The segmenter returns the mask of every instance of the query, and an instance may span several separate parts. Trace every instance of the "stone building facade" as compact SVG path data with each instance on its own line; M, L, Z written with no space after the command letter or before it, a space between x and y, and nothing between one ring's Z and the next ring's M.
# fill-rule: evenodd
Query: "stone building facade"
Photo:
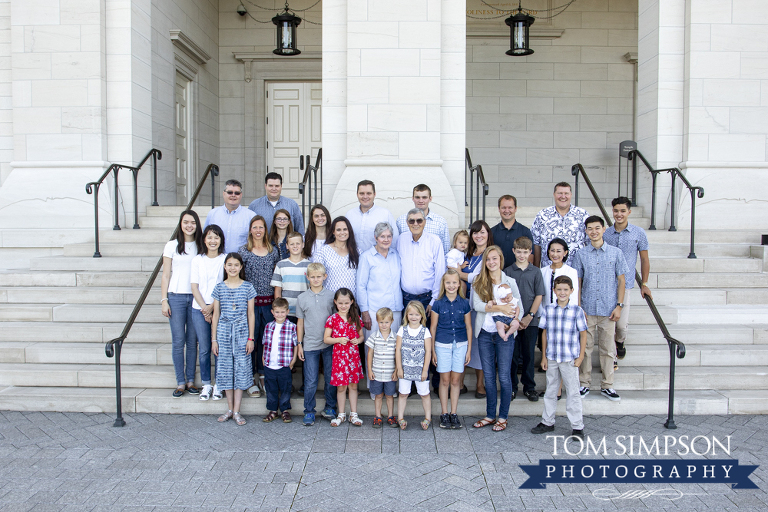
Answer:
M274 56L275 26L269 21L285 4L276 0L243 1L248 15L238 15L239 0L0 0L0 254L8 267L30 255L55 254L64 243L92 238L93 202L84 189L112 163L136 165L153 146L163 152L158 174L158 198L161 205L183 204L209 162L220 165L222 179L241 179L248 200L263 194L262 179L269 165L285 174L288 194L295 194L299 153L313 155L322 146L324 201L335 214L354 204L354 184L365 177L377 181L380 201L398 213L409 207L411 186L422 181L433 186L434 206L455 227L465 225L464 147L482 165L490 186L490 204L502 193L514 193L525 206L548 206L553 183L571 179L570 166L578 161L586 167L604 200L616 196L619 167L618 142L632 138L655 167L681 167L690 181L707 189L697 211L699 227L726 228L749 216L751 226L768 227L765 213L768 116L768 3L754 0L575 0L564 13L546 20L557 0L526 0L524 7L540 11L531 31L533 56L508 57L509 32L498 13L518 2L470 0L294 0L290 5L304 20L298 30L299 57ZM100 189L102 227L111 226L115 200L122 218L133 216L133 192L129 172L122 172L118 198L108 183ZM288 112L282 121L293 123L291 93L306 96L298 115L307 117L295 125L304 149L278 145L277 112ZM668 182L659 183L658 208L669 216L669 201L676 201L682 227L688 216L687 193L670 199ZM148 166L139 173L139 211L151 203L151 173ZM650 206L650 176L644 171L639 178L639 204ZM206 187L200 201L211 200Z

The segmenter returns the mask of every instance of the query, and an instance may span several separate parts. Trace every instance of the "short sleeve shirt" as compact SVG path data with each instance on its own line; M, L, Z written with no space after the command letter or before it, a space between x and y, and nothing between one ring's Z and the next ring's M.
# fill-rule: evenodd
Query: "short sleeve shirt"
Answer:
M578 251L587 244L587 240L584 222L589 215L583 208L572 205L564 217L558 213L555 206L551 206L540 211L537 215L531 228L533 243L541 248L541 262L539 266L543 267L552 264L547 251L549 243L555 238L560 238L566 241L569 251L569 258L573 258Z
M618 277L627 273L627 267L622 253L619 249L604 242L598 250L590 244L579 252L573 263L573 267L577 270L578 277L582 279L581 304L587 315L594 316L609 316L616 306L618 299Z
M299 295L308 289L309 284L305 274L307 268L310 262L307 258L295 263L287 259L283 259L276 264L271 283L271 287L281 287L281 296L287 300L289 304L289 316L296 316L296 309L297 299Z
M308 351L321 350L329 346L323 342L325 325L328 318L332 315L333 305L333 297L334 293L324 287L320 293L315 293L311 289L304 292L297 297L296 316L304 320L303 350Z
M358 338L358 331L353 325L346 321L337 313L334 314L326 321L325 328L329 328L332 330L331 337L337 338L348 337L350 340Z
M395 370L396 342L396 337L394 332L390 331L389 336L385 339L379 330L369 337L365 344L369 349L373 350L374 354L372 360L372 370L375 376L375 380L381 382L387 382L392 380L391 377Z
M468 334L466 328L465 315L471 311L471 308L468 300L458 296L451 302L445 295L433 303L432 311L439 315L435 336L435 342L449 344L455 342L466 342L468 339Z
M273 247L272 251L264 256L258 256L247 250L247 246L242 246L238 252L244 260L246 279L253 285L258 297L270 297L274 295L274 290L271 284L271 280L275 266L279 260L279 251Z
M504 269L504 273L513 278L518 286L521 296L523 317L528 314L536 297L541 296L543 301L547 291L540 269L530 264L523 270L519 268L516 262ZM535 326L538 325L538 310L537 314L529 325Z
M613 226L607 228L603 236L604 241L609 244L620 249L624 256L629 271L625 275L627 289L634 288L635 282L635 271L639 252L649 250L649 244L645 231L641 228L631 224L627 224L626 228L621 231L616 231Z
M176 240L172 240L166 243L163 253L163 257L171 258L172 262L172 272L168 290L169 293L183 294L191 294L191 267L193 258L197 255L197 248L195 242L185 242L184 246L185 250L185 254L179 254L177 250L178 245Z

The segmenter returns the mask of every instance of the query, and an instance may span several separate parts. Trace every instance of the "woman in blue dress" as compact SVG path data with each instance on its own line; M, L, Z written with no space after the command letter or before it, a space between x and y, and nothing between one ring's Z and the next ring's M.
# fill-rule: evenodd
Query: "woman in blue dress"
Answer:
M466 265L463 269L458 269L461 279L467 282L467 296L471 302L471 284L480 271L483 254L486 248L493 245L493 236L490 228L486 222L482 220L477 220L470 227L470 238L467 250ZM475 398L486 398L486 392L479 348L477 342L477 333L473 331L473 338L472 345L475 349L471 351L471 359L468 366L475 370L477 381L477 388L475 394ZM472 310L472 325L474 325L476 312Z

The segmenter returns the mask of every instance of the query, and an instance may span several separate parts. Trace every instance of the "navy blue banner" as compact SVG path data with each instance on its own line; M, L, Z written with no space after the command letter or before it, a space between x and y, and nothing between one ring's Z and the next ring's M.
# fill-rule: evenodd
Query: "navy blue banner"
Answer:
M721 483L732 484L732 489L755 489L759 488L748 477L759 466L755 465L739 465L737 460L660 460L656 459L636 460L540 460L538 465L523 465L519 466L530 476L519 489L539 489L546 488L546 484L571 483L665 483Z

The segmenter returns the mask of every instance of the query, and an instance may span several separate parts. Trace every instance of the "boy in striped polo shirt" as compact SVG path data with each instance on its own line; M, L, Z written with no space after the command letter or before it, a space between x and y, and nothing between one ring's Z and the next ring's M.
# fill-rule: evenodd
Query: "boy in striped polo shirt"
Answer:
M569 304L574 285L568 276L558 276L554 281L554 290L557 297L557 304L543 305L539 326L542 331L542 357L541 368L546 371L547 383L544 398L544 409L541 422L530 431L535 435L554 431L555 415L557 404L557 394L562 380L567 395L566 412L572 428L572 436L584 437L581 395L579 391L579 367L583 361L586 349L586 337L587 325L585 313L579 306Z
M292 322L296 324L296 306L298 296L309 288L309 284L305 274L310 263L309 259L303 257L302 251L304 246L303 237L299 232L291 232L286 237L286 245L289 252L289 257L278 262L274 270L271 283L275 293L275 298L282 297L288 300L289 310L288 315Z

